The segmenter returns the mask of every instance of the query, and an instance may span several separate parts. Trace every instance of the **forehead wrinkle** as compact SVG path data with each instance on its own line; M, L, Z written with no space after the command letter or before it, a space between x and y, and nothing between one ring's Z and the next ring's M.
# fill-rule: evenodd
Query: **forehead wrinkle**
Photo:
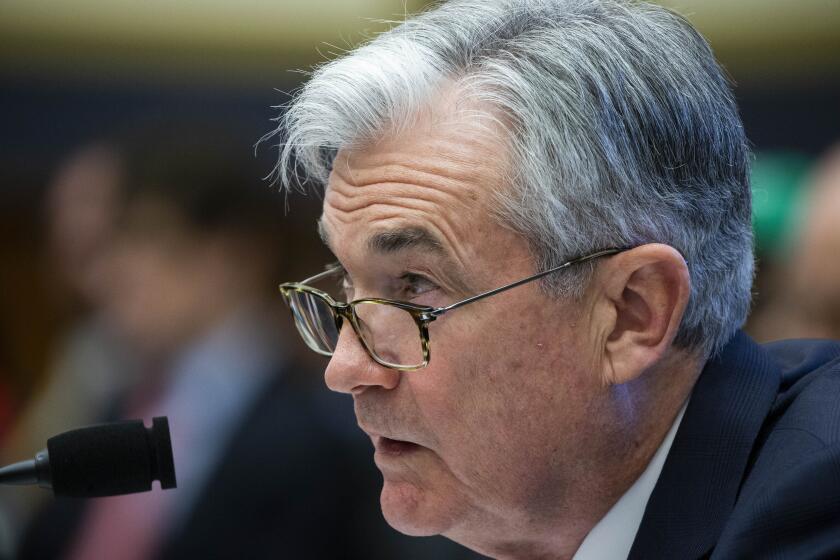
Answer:
M449 196L441 196L438 190L418 188L415 184L411 190L392 184L361 187L353 187L337 179L329 185L325 199L325 209L330 206L329 218L347 226L357 220L356 213L368 211L376 214L375 219L365 218L371 223L397 223L405 227L415 225L432 224L443 243L449 261L448 265L462 279L450 278L453 288L466 295L474 293L477 288L471 285L474 274L468 272L474 270L474 264L480 256L475 246L467 241L480 241L469 236L469 230L474 228L476 224L470 225L469 216L476 216L476 205L461 204L464 210L455 214L461 218L460 223L454 223L442 217L441 206L454 206L447 203ZM414 210L419 215L407 216L403 211Z
M460 215L474 214L477 208L478 193L473 187L454 180L442 180L436 176L430 176L431 182L421 180L427 177L408 177L406 182L383 181L360 184L353 184L346 181L340 173L332 172L324 201L337 210L350 213L377 205L399 207L421 211L432 217L439 215L441 208L461 208Z
M445 220L440 220L440 207L448 205L448 196L436 196L434 191L421 190L420 192L409 192L405 189L390 189L353 195L330 189L327 198L328 205L337 212L337 219L345 224L353 220L349 215L363 210L387 210L387 219L395 219L406 220L406 216L399 213L399 210L414 210L426 216L425 221L432 223L439 229L446 230L450 224ZM452 244L452 233L443 232L445 240ZM385 219L384 216L377 219Z
M361 187L352 187L348 185L330 185L325 200L330 206L345 213L349 213L370 208L376 206L392 207L423 211L432 214L437 214L442 206L451 208L458 205L468 207L465 203L461 202L455 194L414 184L404 184L386 183Z
M359 186L377 182L404 182L411 183L417 180L444 186L451 183L459 184L463 188L465 184L481 185L491 178L486 176L488 157L498 159L498 149L490 145L483 145L473 154L465 149L467 145L478 144L474 138L469 137L451 141L432 140L412 145L411 151L394 148L384 151L384 147L378 145L379 151L344 151L344 157L337 159L332 171L348 184ZM431 155L421 155L418 151L428 150Z
M412 182L401 183L389 182L354 185L345 181L340 174L333 173L326 192L325 201L337 213L336 219L343 223L350 223L353 219L348 216L354 212L379 208L388 209L391 218L406 219L390 209L415 210L425 215L424 220L435 225L464 270L468 268L462 264L471 261L457 242L459 238L457 225L441 218L441 208L458 208L456 215L465 218L478 215L478 194L473 187L455 181L441 182L434 184L423 183L414 177Z
M391 196L405 194L411 189L410 196L434 200L436 195L439 203L463 206L467 206L469 202L474 202L478 197L476 190L468 181L479 182L473 177L458 178L446 177L431 172L419 171L403 166L394 165L369 171L364 178L355 173L352 181L335 170L328 190L339 196L349 199L370 196ZM384 188L384 192L370 192L375 187Z

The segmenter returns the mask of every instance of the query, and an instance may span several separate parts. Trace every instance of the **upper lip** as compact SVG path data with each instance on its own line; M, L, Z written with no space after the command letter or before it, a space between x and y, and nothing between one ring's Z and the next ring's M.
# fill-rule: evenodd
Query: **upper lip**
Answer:
M393 434L389 433L383 433L383 431L373 429L360 421L358 426L374 441L378 438L382 438L411 443L417 443L413 441L404 437L397 437Z

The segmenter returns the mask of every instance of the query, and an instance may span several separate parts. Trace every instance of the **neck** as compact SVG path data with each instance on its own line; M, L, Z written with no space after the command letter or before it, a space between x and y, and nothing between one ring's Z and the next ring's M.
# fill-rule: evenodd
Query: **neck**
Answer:
M467 535L446 535L468 547L493 558L514 560L571 559L589 532L640 477L661 445L688 397L702 369L701 361L679 352L663 360L655 369L648 371L632 382L610 387L592 406L593 423L584 429L587 446L581 445L580 449L591 449L591 454L576 457L564 480L557 480L557 486L566 488L562 498L550 511L529 511L513 520L509 513L498 516L497 523L487 523L486 531L479 537L472 531ZM592 437L597 432L600 445L592 446ZM504 535L516 535L507 540Z

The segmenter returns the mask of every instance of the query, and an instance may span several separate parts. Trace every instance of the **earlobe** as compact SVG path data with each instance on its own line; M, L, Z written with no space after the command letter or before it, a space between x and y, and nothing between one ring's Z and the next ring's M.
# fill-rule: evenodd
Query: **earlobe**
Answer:
M601 290L598 294L603 336L602 349L603 361L602 376L605 384L622 384L637 378L660 359L672 344L689 298L690 280L686 263L681 254L669 245L649 244L632 249L609 260L599 269L598 278Z

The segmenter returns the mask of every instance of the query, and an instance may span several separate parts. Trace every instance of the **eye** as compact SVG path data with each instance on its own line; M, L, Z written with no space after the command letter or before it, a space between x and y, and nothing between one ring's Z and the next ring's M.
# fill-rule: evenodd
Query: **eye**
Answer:
M412 299L424 294L431 292L439 288L437 285L426 277L413 273L405 273L399 278L402 282L401 291L402 296L408 299Z

